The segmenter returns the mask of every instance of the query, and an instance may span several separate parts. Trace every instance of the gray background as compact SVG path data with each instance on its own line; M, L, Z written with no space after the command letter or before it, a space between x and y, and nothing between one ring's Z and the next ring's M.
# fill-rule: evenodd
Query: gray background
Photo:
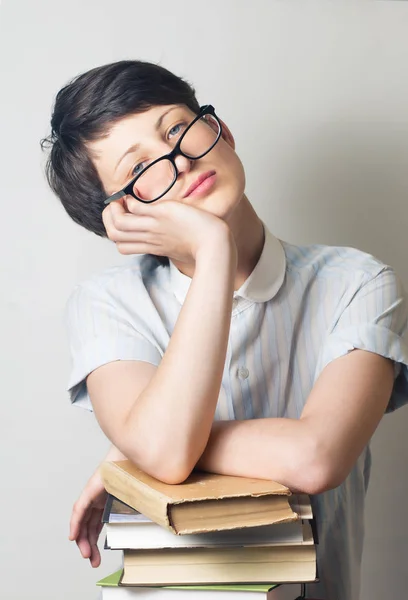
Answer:
M46 186L38 140L47 134L53 95L71 77L94 66L124 58L139 58L158 62L195 84L200 103L212 103L236 136L237 150L246 168L249 199L277 237L296 243L323 243L355 246L371 253L397 268L407 286L408 164L408 2L373 2L246 1L126 0L107 1L3 0L0 11L1 77L1 359L1 539L2 599L81 600L97 598L94 582L118 566L119 554L105 552L102 567L94 572L67 539L71 506L108 446L92 415L70 405L64 390L69 371L69 356L62 320L63 305L75 284L95 272L123 260L111 243L96 237L72 223ZM373 439L374 469L367 510L367 535L363 575L363 600L405 597L408 584L406 561L408 548L406 506L408 446L406 442L407 408L385 418Z

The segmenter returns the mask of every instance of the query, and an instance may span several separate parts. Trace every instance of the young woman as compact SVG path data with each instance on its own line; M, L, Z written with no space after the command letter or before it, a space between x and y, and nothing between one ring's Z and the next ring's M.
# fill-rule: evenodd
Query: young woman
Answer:
M363 510L370 469L369 441L385 411L390 411L408 402L407 300L394 270L369 255L352 248L317 245L302 247L278 240L260 220L246 196L244 169L235 151L234 136L210 104L200 107L189 84L158 65L136 61L124 61L93 69L70 82L57 94L48 141L51 147L47 171L49 183L75 222L113 241L121 254L133 255L126 265L108 270L77 286L67 304L67 322L74 365L69 386L72 401L93 410L100 426L112 444L108 459L128 458L155 477L170 483L182 482L194 468L233 475L272 479L311 495L319 534L318 561L320 584L308 586L308 594L331 600L358 600L363 535ZM99 566L98 538L105 493L97 470L73 507L70 536L93 566Z

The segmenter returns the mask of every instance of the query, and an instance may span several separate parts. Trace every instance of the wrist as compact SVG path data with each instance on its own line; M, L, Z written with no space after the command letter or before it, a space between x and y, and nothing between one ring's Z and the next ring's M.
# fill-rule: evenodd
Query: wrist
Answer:
M232 270L236 271L238 260L238 256L237 249L234 237L230 229L227 224L223 223L214 234L207 238L205 242L198 248L195 259L196 267L200 267L209 264L213 266L215 260L217 264L221 261L226 262Z

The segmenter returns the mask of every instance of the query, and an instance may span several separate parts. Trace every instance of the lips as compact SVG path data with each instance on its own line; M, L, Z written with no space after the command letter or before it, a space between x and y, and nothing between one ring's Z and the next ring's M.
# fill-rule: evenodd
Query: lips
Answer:
M199 176L187 190L184 196L184 198L191 194L200 184L208 178L216 173L213 169Z

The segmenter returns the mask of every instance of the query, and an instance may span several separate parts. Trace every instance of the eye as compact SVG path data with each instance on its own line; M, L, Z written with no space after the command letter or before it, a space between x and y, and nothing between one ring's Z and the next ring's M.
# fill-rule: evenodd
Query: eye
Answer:
M141 163L139 163L132 168L131 175L134 176L135 176L141 173L143 169L148 165L142 161Z
M186 128L186 124L187 123L183 122L172 127L169 131L169 135L176 136L180 135L185 129Z

